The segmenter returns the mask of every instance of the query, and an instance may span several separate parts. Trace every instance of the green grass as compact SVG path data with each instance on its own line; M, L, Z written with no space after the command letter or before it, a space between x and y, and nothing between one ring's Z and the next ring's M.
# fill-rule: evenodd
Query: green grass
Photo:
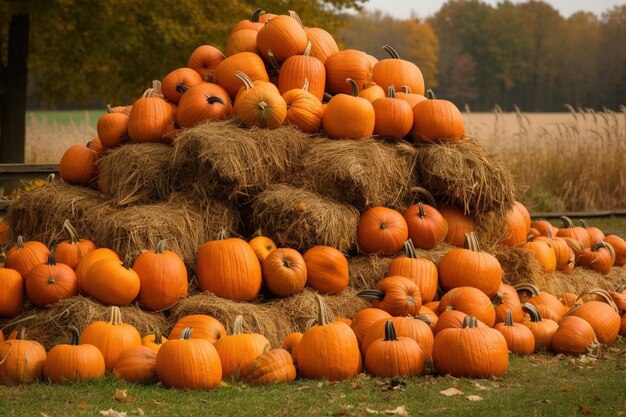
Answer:
M382 412L404 406L410 415L499 416L570 416L581 415L583 411L592 412L594 416L615 416L626 415L626 398L623 381L626 370L626 341L620 340L602 358L589 363L570 357L543 354L522 358L511 355L509 373L502 378L474 380L429 376L405 379L398 385L389 380L363 376L336 384L326 382L299 380L293 383L261 387L251 387L236 383L206 392L185 392L154 385L148 386L129 384L115 380L110 377L94 382L75 385L52 385L44 383L25 386L0 387L0 416L83 416L100 415L98 411L111 409L132 415L163 416L183 416L200 415L223 416L355 416L370 415L367 409ZM116 389L125 389L132 401L122 404L114 400ZM447 398L439 392L453 387L460 390L465 394ZM473 402L465 398L471 395L482 397L481 401Z
M31 126L36 123L39 123L47 126L56 124L60 127L66 127L72 124L79 126L84 126L95 129L99 117L106 112L106 108L101 110L78 110L36 111L27 111L26 117L27 125Z
M626 216L605 216L603 217L591 217L585 219L589 226L599 227L606 235L611 234L617 234L626 239ZM562 227L563 225L562 221L557 218L546 219L556 227ZM572 219L576 226L580 225L577 219Z

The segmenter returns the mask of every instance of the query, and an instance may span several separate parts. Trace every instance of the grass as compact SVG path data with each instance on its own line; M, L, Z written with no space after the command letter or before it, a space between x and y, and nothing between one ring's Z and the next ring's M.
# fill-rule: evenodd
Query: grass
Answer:
M616 234L626 238L626 216L605 216L603 217L594 217L585 219L589 225L597 227L603 231L605 235L612 234ZM556 218L545 219L558 228L563 226L563 222ZM578 219L572 219L577 226L578 224Z
M68 384L54 385L43 383L25 386L0 386L0 416L67 416L100 415L99 411L112 409L129 415L170 416L209 415L216 416L358 416L379 413L404 407L408 415L505 416L571 416L591 413L596 416L615 416L626 415L626 398L623 387L623 377L626 370L626 343L622 338L599 359L585 357L581 359L559 355L541 354L523 358L511 355L509 373L502 378L474 380L445 377L426 376L399 380L372 378L362 375L354 379L338 383L319 381L298 380L294 383L251 388L240 383L228 384L211 392L187 392L164 388L158 385L138 385L117 381L110 377L98 381L73 385ZM114 399L117 389L126 390L130 402L119 402ZM463 395L447 397L440 392L450 388L458 388ZM482 397L480 401L471 401L466 398L471 395Z

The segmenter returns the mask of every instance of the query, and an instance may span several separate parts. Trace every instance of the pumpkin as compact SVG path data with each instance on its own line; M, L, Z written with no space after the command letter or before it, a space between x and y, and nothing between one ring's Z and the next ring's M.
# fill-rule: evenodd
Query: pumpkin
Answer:
M420 201L406 209L404 213L404 217L408 227L409 237L412 241L414 246L421 249L429 250L434 248L445 239L448 229L448 223L445 217L436 209L436 205L434 197L428 190L416 186L415 190L419 192L430 204L425 204Z
M276 245L271 238L263 235L259 229L256 236L251 239L248 243L252 248L255 253L260 264L262 264L269 254L271 252L276 249Z
M264 352L265 346L270 344L266 337L260 334L254 333L243 333L243 316L238 315L234 321L231 334L225 336L218 339L214 344L219 356L222 367L222 375L224 379L230 379L239 380L241 376L241 370L251 361Z
M408 238L408 229L407 224L402 214L392 209L385 207L374 207L368 209L360 215L359 222L357 228L357 243L360 251L365 254L379 254L385 256L392 256L399 252Z
M187 63L187 67L196 71L204 81L211 82L215 82L215 72L216 68L225 58L224 54L217 48L211 45L200 45L189 55Z
M288 297L296 294L302 291L306 285L307 277L307 271L305 262L301 254L294 249L288 248L281 248L273 251L266 258L262 265L262 274L265 285L271 293L280 297Z
M63 227L68 236L68 240L64 240L56 245L56 259L58 263L64 264L75 270L79 263L86 254L96 249L95 244L90 240L84 239L80 239L76 230L69 220L65 219Z
M587 248L591 247L591 241L588 233L583 227L579 227L575 226L570 218L566 216L561 216L560 219L563 223L563 227L559 229L556 235L559 237L566 237L571 238L580 242L583 246L583 248Z
M162 142L164 136L168 131L173 120L172 109L169 103L164 100L158 87L158 83L155 83L155 87L147 89L141 97L133 103L129 117L128 126L128 135L131 140L136 143L151 142Z
M242 52L247 52L256 53L257 49L257 37L258 31L253 29L241 29L230 34L227 39L226 49L225 52L226 56L230 56Z
M318 379L325 378L331 381L338 381L352 378L361 370L362 360L356 336L350 327L344 322L328 322L325 303L321 297L316 294L316 300L318 308L318 324L308 329L304 332L299 344L297 357L299 371L302 376L306 378Z
M162 310L170 307L180 299L188 295L188 281L187 270L183 261L180 256L166 248L166 241L162 240L157 243L156 248L142 252L135 260L132 266L140 281L138 300L140 305L150 311Z
M35 341L25 339L26 330L22 327L14 339L8 339L4 342L0 342L0 384L9 381L15 384L23 384L35 382L41 379L46 358L46 352L43 346Z
M552 236L556 236L559 229L546 220L532 220L531 223L531 228L533 228L539 232L539 236L535 236L537 237L541 236L548 237L550 233Z
M534 240L531 236L528 241L523 246L524 249L530 251L534 256L537 261L542 268L544 272L550 273L556 271L557 262L556 253L553 248L548 242L540 240Z
M211 342L202 338L191 338L192 328L185 328L181 333L180 338L168 340L157 353L156 362L156 373L159 380L167 387L196 390L212 389L218 387L222 380L222 369L220 359L216 349Z
M456 142L462 140L465 133L463 121L461 114L458 108L451 101L437 99L431 89L426 96L430 99L417 103L413 108L413 125L411 130L411 134L415 142L431 142L435 141L452 142Z
M583 219L579 219L580 224L584 228L588 235L589 239L590 245L593 245L605 240L606 236L599 228L591 226Z
M514 287L503 283L498 290L498 291L491 299L491 301L494 306L496 314L496 323L500 323L504 322L509 314L511 314L513 322L518 323L522 322L524 315L518 294Z
M83 145L73 145L66 150L59 163L59 173L62 179L69 184L78 185L88 185L95 179L97 172L97 168L96 163L100 156L99 153Z
M305 50L308 41L306 33L301 25L289 15L280 15L268 21L258 32L257 37L257 47L266 62L269 62L268 50L271 50L277 62L282 63L292 56L300 54Z
M238 238L225 238L225 232L221 232L217 240L206 242L200 247L197 257L197 275L199 288L204 291L209 291L220 297L240 301L250 301L256 297L260 290L262 279L261 266L253 249L246 241Z
M528 327L535 337L535 352L537 352L550 349L552 344L552 340L558 328L558 324L554 320L541 318L542 316L535 306L529 303L523 303L523 309L529 313L529 319L525 318L522 324Z
M140 292L141 281L138 274L131 267L129 258L124 262L111 258L104 258L94 263L89 267L81 281L81 291L85 294L97 300L106 305L113 305L120 306L129 304L137 297Z
M261 354L249 362L241 368L241 377L244 382L251 385L262 385L266 384L290 382L296 379L296 371L291 354L286 349L269 349L269 345L266 345L265 351Z
M364 98L358 97L359 91L357 82L351 78L347 78L344 82L352 85L352 94L338 93L331 98L323 114L322 125L324 131L329 138L361 139L369 137L373 134L375 123L375 112L371 103Z
M317 245L309 249L302 255L307 269L307 282L308 286L323 294L338 294L348 287L349 279L349 265L345 255L333 247L321 245Z
M594 331L598 342L607 345L611 345L618 336L621 324L621 318L618 313L618 309L610 296L605 290L597 289L591 289L580 294L579 298L585 295L594 295L600 297L603 301L590 300L582 304L576 303L565 315L579 317L585 320L590 324Z
M419 288L415 282L407 278L398 276L394 276L384 278L377 283L375 290L368 289L359 291L357 295L371 300L374 308L379 308L387 312L393 316L418 315L420 309L422 304Z
M230 119L233 115L233 109L228 91L216 84L206 82L202 82L189 88L179 102L176 119L179 126L183 128L191 127L205 121L220 120Z
M208 315L198 314L194 315L188 315L181 318L176 322L169 335L169 339L179 339L184 329L188 327L192 329L194 333L189 337L196 338L203 338L212 343L214 343L222 337L226 336L227 332L223 324L213 317Z
M573 316L569 316L562 318L559 322L559 326L552 340L551 346L553 351L557 353L562 353L576 356L587 353L594 350L598 344L593 328L587 321L579 317Z
M59 344L53 347L48 353L43 366L43 374L44 380L55 383L59 383L64 381L77 382L82 382L103 377L105 372L105 361L103 356L99 349L95 346L90 344L79 344L79 330L75 327L70 325L71 339L70 344Z
M476 230L476 226L474 221L471 216L465 214L461 208L453 206L442 206L439 210L442 215L446 220L448 224L448 230L445 238L445 242L451 245L459 247L464 247L465 238L465 234Z
M429 325L430 329L434 331L435 325L436 327L438 321L438 317L436 313L432 309L425 305L422 305L422 307L420 310L419 315L418 317L422 320Z
M412 376L421 374L424 369L424 355L418 343L412 339L407 337L397 337L393 323L390 319L385 322L385 335L384 339L380 339L373 342L365 353L365 371L373 376L382 377Z
M618 314L623 314L626 310L626 285L621 285L616 290L611 292L610 295L618 309ZM577 302L578 298L575 294L574 297L573 302ZM569 306L573 306L573 303Z
M291 356L294 363L297 363L297 350L302 337L304 333L298 332L294 332L286 336L282 344L281 348L289 352Z
M12 269L19 273L23 280L25 280L29 271L35 266L47 262L50 253L48 248L43 243L36 241L32 241L24 242L23 238L20 234L17 238L16 244L10 248L6 255L5 263L4 267Z
M395 89L400 90L403 86L407 86L412 91L418 94L424 94L425 89L423 76L420 70L414 63L400 58L395 49L388 45L384 45L383 48L392 58L383 59L377 62L372 69L372 80L385 89L392 85Z
M607 235L604 241L612 246L614 250L615 254L615 259L614 266L622 266L626 265L626 241L619 236L615 235Z
M525 243L527 240L531 226L531 220L527 209L519 202L515 201L512 208L508 211L506 220L507 224L505 236L501 243L508 246L513 246Z
M563 238L552 235L552 230L547 230L547 236L540 236L533 239L536 241L540 241L545 242L553 248L556 259L556 269L562 272L568 272L574 267L575 259L574 253L567 243L567 241Z
M305 80L303 88L296 88L286 91L283 96L287 106L286 123L294 126L306 133L315 133L320 132L324 110L321 101L308 91L308 80Z
M364 98L372 103L378 99L385 98L387 94L384 89L375 83L369 82L363 86L359 92L359 97Z
M457 287L450 290L441 297L439 308L439 312L443 312L450 306L469 315L473 316L487 325L492 328L495 323L495 309L487 295L477 288L465 286L466 287Z
M466 233L465 247L454 249L446 253L439 262L439 281L445 289L450 289L460 287L472 287L477 288L490 297L496 294L502 283L503 272L499 261L492 255L486 252L481 251L479 244L474 232Z
M0 268L0 317L7 318L11 318L17 315L21 308L23 301L24 283L22 278L16 270L8 268Z
M459 329L447 329L443 330L435 336L433 351L433 362L438 374L458 377L485 378L494 376L501 377L508 371L508 349L506 341L503 335L495 329L477 327L477 318L469 316L464 319L463 327ZM490 353L485 355L485 351Z
M287 110L286 102L280 93L271 88L264 88L266 86L254 85L251 79L245 74L241 72L237 72L237 76L241 79L244 84L244 91L237 93L233 107L235 113L240 120L242 124L248 127L276 128L282 125L286 118Z
M405 101L410 105L411 109L418 103L427 100L427 99L423 94L413 93L411 89L407 85L403 85L401 91L396 91L396 97Z
M346 79L350 79L354 80L357 86L362 86L367 84L371 79L372 62L366 53L352 49L345 49L334 53L327 58L325 62L326 76L326 89L331 95L346 94L352 94L355 88L351 85L346 83Z
M156 379L156 362L157 352L150 348L142 345L124 350L119 356L114 368L113 373L116 379L137 383L147 383Z
M426 258L417 258L417 254L411 238L404 243L404 251L407 255L394 258L389 264L386 275L389 276L401 276L413 280L418 286L423 303L432 302L435 297L437 291L438 279L438 269L434 262Z
M361 352L365 358L370 347L378 340L384 340L386 324L389 320L393 323L396 335L400 337L407 337L415 341L420 348L424 359L430 359L432 355L432 351L434 340L433 333L428 324L424 319L420 317L416 318L411 316L403 316L401 317L385 318L378 321L371 326L367 331L361 343Z
M114 111L110 105L107 105L107 113L99 117L96 127L98 138L102 146L107 149L112 149L117 147L128 140L128 123L129 119L128 114Z
M339 52L339 48L333 36L324 29L316 27L305 27L297 13L293 11L289 11L289 15L297 21L303 28L307 36L307 40L312 44L311 55L312 56L318 59L324 64L328 57L337 52Z
M449 307L440 314L437 321L435 326L432 330L434 335L436 335L440 332L445 329L452 328L462 328L465 317L470 316L462 311L455 310L453 307ZM476 324L480 327L489 327L481 321L479 319Z
M409 132L413 123L413 116L411 106L405 101L395 97L395 91L393 85L389 85L388 90L387 97L375 99L372 104L375 114L375 124L373 134L382 137L388 137L400 139L405 137Z
M242 20L236 23L231 30L231 35L236 32L242 30L253 30L257 32L265 25L259 19L262 14L265 13L261 8L257 8L254 12L249 19Z
M86 276L88 272L92 265L101 260L106 259L112 259L120 262L118 255L113 251L107 248L98 248L84 255L82 259L79 262L75 270L77 279L77 283L79 291L82 292L82 286Z
M323 99L326 81L326 71L323 63L318 59L310 55L311 53L312 44L308 42L306 47L301 55L293 55L286 59L281 66L278 78L278 88L280 93L284 94L288 91L303 86L306 80L308 86L307 90L321 103Z
M535 338L531 330L526 326L520 323L514 322L511 310L507 310L504 322L497 323L494 328L502 334L506 340L509 351L515 354L522 355L529 355L533 353L535 349Z
M159 329L155 329L153 333L147 335L142 338L142 345L151 349L157 352L160 348L168 339L164 337Z
M51 252L47 263L38 264L30 270L26 278L25 287L26 293L32 304L38 307L44 307L52 305L59 301L70 297L78 293L77 281L75 272L67 265L60 263L56 263L55 252L54 247Z
M558 297L564 306L571 308L574 304L577 301L578 297L576 294L569 292L563 292Z
M109 308L110 314L109 322L101 321L97 321L90 324L84 329L80 337L80 344L90 344L96 346L101 352L104 358L106 370L108 372L112 371L120 354L125 350L132 347L141 345L141 337L138 331L132 325L126 324L122 321L122 316L119 307L113 306Z
M361 345L364 338L370 328L376 323L386 319L390 319L393 317L387 312L378 308L365 308L354 315L350 326L355 334L359 345Z
M602 241L589 248L584 249L579 253L578 264L581 266L593 269L603 275L607 275L615 262L615 252L612 246L605 242Z
M520 300L523 304L527 302L535 306L538 311L544 319L549 319L557 321L568 311L567 307L563 306L556 296L546 292L541 292L536 286L529 284L517 284L514 287L520 296Z
M262 59L257 54L250 52L240 52L226 58L215 69L215 83L219 85L228 92L233 101L242 85L241 79L236 75L238 71L244 72L250 80L254 81L259 80L269 82L269 77Z

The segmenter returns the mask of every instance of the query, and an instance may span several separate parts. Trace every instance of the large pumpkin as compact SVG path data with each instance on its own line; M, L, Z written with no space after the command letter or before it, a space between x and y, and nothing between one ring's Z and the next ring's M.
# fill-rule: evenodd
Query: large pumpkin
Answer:
M23 299L24 283L22 278L18 272L9 268L0 268L0 317L11 318L17 315L22 305Z
M395 49L388 45L384 45L383 48L392 58L383 59L377 62L372 69L372 80L386 90L390 85L399 91L405 85L414 93L423 95L425 93L424 80L422 73L418 67L412 62L400 58Z
M104 258L91 265L85 273L81 280L81 291L85 294L92 297L106 305L115 305L120 306L129 304L139 295L141 283L139 276L131 267L129 258L125 263L111 258Z
M48 262L37 265L30 270L26 278L26 292L32 304L38 307L44 307L52 305L59 301L70 297L78 293L77 281L75 272L67 265L60 263L56 263L55 250L53 249L50 254Z
M161 142L170 127L173 119L172 108L169 103L165 101L159 91L154 88L148 88L141 97L133 103L129 117L128 126L128 134L131 140L138 143L147 142Z
M290 16L284 15L280 15L271 19L258 31L257 38L257 47L266 62L269 62L268 50L271 50L277 62L282 63L290 57L294 55L302 54L307 45L307 36L302 26L294 19Z
M91 344L79 344L79 330L75 327L70 325L71 337L70 344L60 344L53 347L48 353L43 368L43 372L44 380L59 383L64 381L75 382L82 382L98 378L103 377L105 372L105 363L104 358L100 350L95 346Z
M288 248L280 248L271 252L263 262L262 267L262 274L265 285L271 293L281 297L288 297L296 294L302 291L306 285L307 277L307 270L305 262L302 256L299 252L294 249Z
M416 251L410 238L404 243L404 250L407 256L400 256L393 259L389 265L387 271L387 276L401 276L412 280L418 285L422 301L426 303L433 301L437 292L438 280L438 270L436 265L432 260L425 258L418 258Z
M465 132L462 116L458 108L451 101L436 99L432 93L431 98L417 103L413 108L413 124L411 132L413 137L416 142L431 142L435 141L452 142L456 142L463 139Z
M347 288L349 281L349 265L345 255L333 247L318 245L309 249L304 253L303 257L307 270L307 283L310 287L323 294L337 294Z
M328 103L323 115L322 123L323 129L328 137L333 138L358 139L370 137L373 133L375 125L375 112L371 103L367 100L358 96L359 92L358 86L355 80L348 78L344 82L352 86L352 90L351 94L340 93L332 97Z
M43 368L46 357L46 352L43 346L35 341L25 339L26 328L21 328L14 339L9 339L0 343L0 384L10 381L15 384L24 384L39 381L42 376Z

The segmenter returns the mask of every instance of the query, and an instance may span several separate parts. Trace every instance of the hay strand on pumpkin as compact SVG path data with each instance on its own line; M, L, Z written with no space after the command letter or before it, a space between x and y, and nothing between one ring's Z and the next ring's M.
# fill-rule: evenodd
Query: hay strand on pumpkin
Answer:
M279 246L288 247L304 250L317 245L324 245L333 247L345 252L356 244L356 230L359 218L359 213L354 207L339 203L309 191L286 184L273 184L254 198L252 202L252 222L255 228L259 228Z
M288 179L298 165L301 155L310 146L310 137L291 126L282 126L276 129L241 128L236 120L203 123L189 129L183 130L175 143L171 162L174 175L180 180L182 185L198 182L206 189L228 199L233 199L239 196L247 197L263 189L271 183Z
M463 208L465 212L476 216L493 211L500 217L504 216L512 206L518 193L515 183L511 174L498 159L488 154L477 140L470 138L456 143L444 143L420 144L416 146L417 160L415 167L419 185L429 190L441 204L455 205Z
M25 240L37 240L49 246L53 245L67 238L63 229L63 225L66 219L70 220L72 224L78 231L82 239L85 235L84 215L105 202L103 195L92 189L68 184L63 182L53 180L39 188L22 194L19 200L15 201L9 208L6 220L12 232L12 242L16 239L18 235L22 235Z
M528 281L542 290L558 296L565 292L570 292L575 294L579 294L587 290L594 288L600 288L611 292L621 285L626 284L626 268L622 267L612 267L608 275L603 275L591 269L581 267L577 267L568 273L558 272L550 274L542 274L536 277L534 281Z
M355 207L360 210L376 206L384 206L403 211L412 201L411 188L415 186L413 173L416 157L415 148L403 142L389 143L371 138L363 140L341 140L317 139L303 159L303 173L306 174L311 184L311 189L322 195Z
M14 318L2 324L2 329L6 334L12 330L25 326L30 339L40 342L48 349L59 343L69 343L71 333L67 326L74 325L81 331L91 323L97 321L108 321L110 315L108 307L89 298L78 295L60 301L48 309L32 309L24 311ZM142 336L152 333L154 329L158 329L165 334L168 328L168 324L162 313L153 313L143 311L134 305L120 307L123 321L135 327Z
M172 178L169 172L169 166L172 155L173 149L170 145L159 143L131 143L111 150L102 157L98 163L99 176L98 183L104 193L112 197L119 206L145 202L166 200L172 191Z

